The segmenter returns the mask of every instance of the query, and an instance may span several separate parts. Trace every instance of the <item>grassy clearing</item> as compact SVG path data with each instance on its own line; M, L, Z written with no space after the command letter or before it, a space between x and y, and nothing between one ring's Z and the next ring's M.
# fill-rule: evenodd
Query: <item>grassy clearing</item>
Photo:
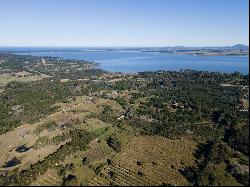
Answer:
M0 136L0 150L1 148L0 157L0 164L1 166L6 162L14 157L16 157L21 160L21 164L18 165L20 170L27 168L32 164L36 163L37 161L42 160L48 155L54 153L61 145L66 142L60 142L59 144L55 145L48 144L48 141L53 137L63 132L58 129L54 131L43 131L39 136L35 133L36 129L43 125L47 121L44 119L39 122L35 123L31 125L27 124L19 127L14 130ZM26 152L22 153L19 153L14 150L20 145L25 145L32 148ZM15 169L11 167L7 170Z
M0 86L4 86L5 85L9 82L13 81L24 82L28 82L33 81L40 80L49 76L44 75L34 75L28 72L24 71L16 73L12 73L0 74Z
M243 107L245 110L249 109L249 100L246 99L242 99L242 103Z
M221 84L221 86L226 87L238 87L239 85L230 84L224 83L226 84Z
M100 135L104 133L107 129L107 127L100 127L102 128L98 128L92 131L94 133L97 135Z
M103 131L99 129L103 129L103 130L109 126L111 125L109 124L104 122L98 119L94 118L89 118L88 120L87 118L83 128L89 131L90 131L98 132Z

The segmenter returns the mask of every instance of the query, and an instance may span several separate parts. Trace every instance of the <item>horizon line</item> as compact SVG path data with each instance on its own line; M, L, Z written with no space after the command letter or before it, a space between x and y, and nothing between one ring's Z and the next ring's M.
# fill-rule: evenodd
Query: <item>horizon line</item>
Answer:
M175 47L208 47L231 47L237 45L244 45L248 47L250 46L245 44L239 43L235 43L237 44L225 45L199 45L195 46L195 45L190 46L180 45L174 45L156 46L0 46L0 48L32 48L30 47L37 48L158 48Z

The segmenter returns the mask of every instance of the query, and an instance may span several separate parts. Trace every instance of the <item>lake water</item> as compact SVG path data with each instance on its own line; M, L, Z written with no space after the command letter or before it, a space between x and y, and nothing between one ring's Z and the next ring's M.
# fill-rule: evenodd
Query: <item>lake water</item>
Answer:
M6 168L15 166L21 164L21 161L19 160L15 157L14 158L8 161L3 167Z
M24 146L26 145L22 145L22 146L17 147L15 151L19 153L26 152L31 148Z
M249 56L202 56L180 55L169 54L148 52L132 51L127 51L123 50L121 51L56 51L42 52L40 51L23 53L16 53L24 55L47 56L59 57L67 59L77 59L97 62L100 64L100 68L106 70L114 72L125 72L130 73L146 71L169 70L173 70L188 69L208 71L217 72L224 72L228 73L237 71L247 75L249 71Z

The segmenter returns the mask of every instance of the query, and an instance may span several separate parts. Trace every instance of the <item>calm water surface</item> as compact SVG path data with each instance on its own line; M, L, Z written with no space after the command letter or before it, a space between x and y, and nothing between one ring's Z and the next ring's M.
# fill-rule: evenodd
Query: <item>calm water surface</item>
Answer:
M17 53L23 55L44 56L48 56L59 57L67 59L77 59L90 61L94 61L100 64L100 68L110 71L115 72L124 72L131 73L145 71L170 70L190 69L197 70L209 71L218 72L224 72L228 73L238 71L244 74L248 74L249 64L249 56L200 56L182 55L178 55L158 53L151 53L136 51L59 51L41 52L37 52Z

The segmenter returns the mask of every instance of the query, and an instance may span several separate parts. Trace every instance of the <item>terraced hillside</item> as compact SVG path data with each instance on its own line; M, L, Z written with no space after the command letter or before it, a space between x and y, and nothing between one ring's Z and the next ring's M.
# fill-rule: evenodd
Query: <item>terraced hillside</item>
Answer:
M185 166L193 166L195 159L193 155L196 145L194 141L187 139L175 140L171 140L161 137L140 136L134 138L132 142L127 145L123 151L114 156L112 160L112 164L104 167L99 176L94 177L89 183L89 185L107 185L111 184L120 185L131 185L135 186L140 185L161 185L165 184L178 185L187 185L189 184L185 177L178 171Z
M57 174L55 170L51 169L53 170L49 170L44 174L38 177L37 180L35 180L32 184L31 182L31 186L61 186L62 182L60 178Z
M117 153L105 143L103 141L99 142L99 139L96 139L90 143L90 149L82 154L81 153L81 157L87 159L84 161L91 163L101 161L105 161L113 156L113 155Z

